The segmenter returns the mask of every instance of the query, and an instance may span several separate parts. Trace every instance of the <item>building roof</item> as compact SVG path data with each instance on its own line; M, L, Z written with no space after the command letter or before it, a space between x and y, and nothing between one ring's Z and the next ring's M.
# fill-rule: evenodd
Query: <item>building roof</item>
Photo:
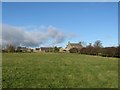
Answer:
M81 48L82 45L78 43L68 43L72 46L78 46L79 47L80 46Z
M41 47L40 46L41 50L45 50L54 49L51 47Z
M71 47L75 47L79 48L84 47L80 44L82 43L69 43L69 45L73 46Z

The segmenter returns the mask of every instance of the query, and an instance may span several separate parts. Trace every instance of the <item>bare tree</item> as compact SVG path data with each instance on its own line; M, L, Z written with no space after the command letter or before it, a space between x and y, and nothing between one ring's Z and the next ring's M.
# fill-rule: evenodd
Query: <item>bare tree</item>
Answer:
M6 51L9 52L15 52L15 46L10 44L9 43L6 47Z
M98 47L101 48L102 46L102 44L100 40L97 40L96 42L95 40L94 47Z

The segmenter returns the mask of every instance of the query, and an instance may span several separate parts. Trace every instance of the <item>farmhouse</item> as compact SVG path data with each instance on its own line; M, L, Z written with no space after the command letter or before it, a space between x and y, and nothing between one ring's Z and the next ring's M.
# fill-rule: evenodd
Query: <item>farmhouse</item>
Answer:
M79 49L79 50L83 48L82 44L80 43L82 42L76 43L71 43L69 41L67 47L66 45L66 50L71 50L69 49L75 48Z
M15 52L33 52L33 49L25 47L18 46L17 48L16 46Z
M81 50L83 47L81 43L82 42L76 43L72 43L68 42L68 44L65 49L61 48L60 48L59 52L69 52L70 49L75 48L79 50Z
M40 52L40 48L36 48L35 47L34 52Z
M16 48L16 51L19 52L27 52L27 47L22 47L20 46Z
M54 48L50 47L41 47L40 50L42 52L52 52Z
M55 49L52 47L41 47L39 48L35 48L34 52L51 52Z

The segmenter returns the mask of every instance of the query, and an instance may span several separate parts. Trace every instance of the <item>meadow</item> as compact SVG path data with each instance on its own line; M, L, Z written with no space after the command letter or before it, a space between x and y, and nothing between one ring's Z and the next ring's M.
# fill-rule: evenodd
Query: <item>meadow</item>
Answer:
M83 55L79 54L61 53L3 53L2 56L2 87L5 88L117 88L118 86L118 60L117 58L105 57L97 56Z

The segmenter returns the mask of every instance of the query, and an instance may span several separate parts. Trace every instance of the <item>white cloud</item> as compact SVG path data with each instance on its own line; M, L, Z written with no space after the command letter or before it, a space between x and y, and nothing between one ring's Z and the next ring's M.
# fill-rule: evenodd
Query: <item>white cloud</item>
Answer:
M45 27L45 25L43 29L43 25L41 28L39 27L30 28L26 27L20 27L14 26L3 24L2 27L2 45L4 46L8 44L12 44L18 46L20 45L33 47L38 46L39 46L50 41L52 45L53 44L57 44L61 43L67 38L68 38L72 36L70 34L66 34L62 32L56 28L52 26Z

